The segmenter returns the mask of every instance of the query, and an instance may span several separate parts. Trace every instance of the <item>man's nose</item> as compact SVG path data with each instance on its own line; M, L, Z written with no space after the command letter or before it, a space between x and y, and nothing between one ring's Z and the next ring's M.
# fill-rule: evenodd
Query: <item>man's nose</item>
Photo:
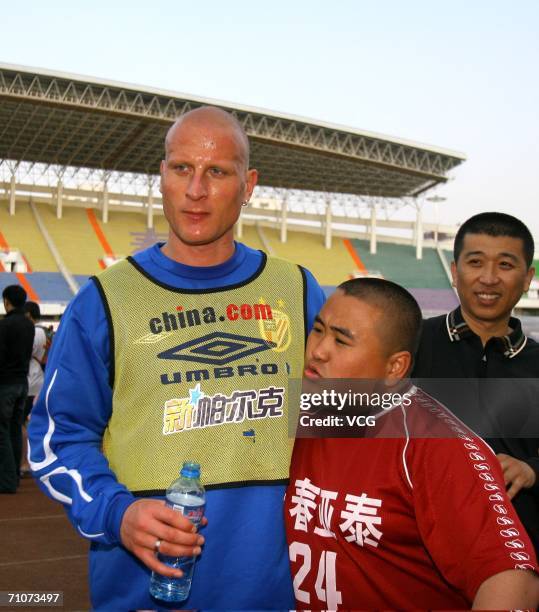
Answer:
M329 355L328 348L328 343L326 338L321 338L314 346L312 350L312 357L319 361L326 361Z
M483 284L488 285L492 285L497 283L499 279L498 272L496 265L494 264L488 264L483 267L481 271L480 280Z
M207 195L207 189L205 177L203 173L195 171L191 176L187 187L186 196L192 200L199 200L203 198Z

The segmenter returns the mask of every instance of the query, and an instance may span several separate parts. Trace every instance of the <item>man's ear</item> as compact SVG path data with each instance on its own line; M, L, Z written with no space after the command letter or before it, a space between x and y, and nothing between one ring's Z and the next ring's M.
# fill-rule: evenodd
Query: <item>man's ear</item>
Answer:
M248 169L246 173L245 193L244 198L244 202L249 202L252 195L255 187L258 181L258 171L255 169Z
M386 385L391 386L396 384L408 374L412 364L412 354L408 351L400 351L392 354L387 361L386 374Z
M530 267L527 273L524 288L524 292L528 292L531 282L535 276L535 267L531 266L533 267Z

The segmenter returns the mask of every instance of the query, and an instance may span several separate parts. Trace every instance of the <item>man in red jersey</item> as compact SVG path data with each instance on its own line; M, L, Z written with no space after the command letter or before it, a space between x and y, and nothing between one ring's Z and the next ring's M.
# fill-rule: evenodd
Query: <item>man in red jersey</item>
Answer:
M307 341L305 375L310 393L302 393L299 436L293 454L290 482L285 501L285 516L297 607L311 609L391 608L396 609L489 609L534 608L539 604L539 581L534 550L507 496L500 466L492 450L443 406L405 380L412 364L421 324L421 313L413 297L399 285L380 279L360 279L344 282L321 310ZM366 395L343 392L346 377L353 388L355 379L362 378L362 391L369 390L368 405L354 401ZM327 390L329 379L341 379L334 394ZM328 426L335 437L315 437ZM304 412L310 403L316 407L314 416ZM325 417L320 411L320 397L325 400Z

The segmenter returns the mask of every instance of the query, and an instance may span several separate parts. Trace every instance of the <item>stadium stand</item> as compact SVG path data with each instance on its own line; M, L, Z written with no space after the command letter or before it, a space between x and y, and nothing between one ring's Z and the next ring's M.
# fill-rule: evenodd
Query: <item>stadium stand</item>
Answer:
M337 209L358 208L364 196L372 210L407 198L414 203L433 187L446 182L450 172L465 160L463 153L328 123L154 89L0 63L0 175L1 203L0 232L6 235L4 241L18 247L31 264L19 281L35 284L38 301L65 302L89 274L159 239L165 222L158 212L158 173L166 130L178 116L209 102L234 113L251 139L251 162L259 171L264 189L276 190L264 196L278 204L290 202L290 212L284 205L277 221L285 231L288 215L293 226L297 193L318 192L316 211L304 210L309 221L326 247L326 252L315 246L316 237L298 238L298 251L275 241L275 231L269 232L267 241L259 226L244 229L245 241L258 248L267 248L313 268L323 284L332 285L347 277L350 266L339 237L332 248L332 235L348 217ZM32 197L42 222L32 219L28 198ZM1 273L0 286L12 282L11 270ZM333 206L339 196L345 206Z
M374 274L400 283L410 289L426 313L442 312L454 307L457 301L440 258L444 258L447 268L452 260L452 252L424 247L422 260L417 260L414 246L379 241L376 254L370 254L367 240L334 238L332 249L325 249L321 235L289 230L286 243L281 242L279 230L271 227L243 224L241 240L250 246L290 260L311 269L329 296L337 284L356 274ZM62 220L56 217L54 205L38 203L36 207L50 237L59 250L66 265L80 285L106 265L106 261L132 254L158 241L166 241L167 227L162 213L154 215L154 228L147 229L144 215L116 210L111 212L107 223L102 223L99 210L77 206L64 206ZM4 243L12 247L16 244L29 264L29 270L23 277L37 301L66 303L72 298L72 292L57 267L37 224L28 201L19 201L16 216L9 216L6 201L0 200L0 226ZM21 276L6 272L0 275L0 288L12 283L21 282Z
M109 218L106 224L101 221L99 211L87 208L86 213L95 238L98 240L101 249L100 260L107 256L115 258L121 258L146 248L156 242L164 242L168 234L168 227L163 215L154 216L154 227L149 230L146 226L145 219L142 215L126 212L114 211L110 213Z
M309 268L322 286L327 286L332 288L341 282L350 278L355 266L341 239L335 239L331 249L326 249L320 236L315 234L296 232L289 232L285 243L281 242L278 230L270 228L261 228L273 255L284 258ZM262 248L254 245L247 243L255 248Z
M65 264L72 274L82 274L86 275L96 273L100 268L98 262L103 256L103 250L89 221L86 209L77 207L64 207L61 220L57 218L53 207L46 205L37 205L39 213L52 240L59 250Z
M424 247L422 260L417 260L414 246L378 241L377 254L370 254L367 240L334 238L332 248L326 250L321 234L293 231L288 231L286 243L281 242L279 229L243 223L240 239L250 246L290 260L311 269L329 295L340 282L357 274L374 274L396 281L410 289L427 315L448 310L458 304L440 257L444 259L447 269L452 259L452 252ZM100 210L70 205L64 206L61 220L57 218L54 205L41 202L34 204L50 237L79 286L116 258L132 254L156 242L166 240L167 226L162 214L154 214L154 228L147 229L145 216L128 211L112 210L107 223L101 221ZM0 200L0 248L19 248L29 267L24 275L6 271L0 275L0 289L11 283L22 283L37 302L66 304L72 298L72 292L58 268L40 231L28 200L18 201L17 216L8 215L7 200ZM536 284L526 297L536 299Z
M74 296L60 273L48 272L35 272L23 275L5 272L0 275L0 292L7 286L13 284L21 284L27 292L28 298L39 303L43 304L48 302L53 303L66 303ZM78 277L79 284L83 284L86 280L87 276L82 275Z
M447 289L451 286L435 249L427 248L423 249L423 258L419 261L415 256L415 250L412 246L387 243L379 243L376 255L369 254L369 246L367 242L353 239L352 243L367 270L380 271L385 278L403 285L408 288Z
M53 259L45 241L36 223L32 212L30 206L21 204L16 216L9 215L7 199L0 199L0 231L6 244L11 248L20 250L29 265L30 270L37 269L44 271L56 271L57 269Z
M415 250L413 246L384 242L379 242L376 255L369 253L369 242L355 239L351 242L361 261L369 273L378 274L384 278L398 283L408 288L417 300L423 311L426 315L451 310L457 305L458 301L436 249L424 247L422 260L418 260L415 255ZM440 251L441 256L445 258L446 263L450 262L451 257Z
M159 209L158 172L166 130L176 117L202 104L213 103L234 113L245 128L252 144L251 159L261 176L261 203L246 209L241 239L250 245L308 266L328 290L350 275L372 273L397 281L412 290L426 311L448 309L456 302L447 277L448 257L435 248L439 237L452 237L454 228L424 223L420 212L432 188L447 182L451 171L464 161L465 156L457 152L351 128L159 90L0 63L0 124L3 136L0 143L0 251L17 247L27 264L22 272L0 263L0 287L17 280L29 288L36 301L65 303L88 276L119 259L166 237L165 222ZM416 209L416 224L392 219L388 210L409 203ZM539 308L535 287L527 297L527 309ZM42 232L28 202L31 197L46 230ZM394 232L402 239L391 240L385 233Z
M265 250L264 245L260 239L260 235L257 229L254 225L242 225L241 238L238 234L238 229L236 226L236 240L243 242L252 248L260 250Z

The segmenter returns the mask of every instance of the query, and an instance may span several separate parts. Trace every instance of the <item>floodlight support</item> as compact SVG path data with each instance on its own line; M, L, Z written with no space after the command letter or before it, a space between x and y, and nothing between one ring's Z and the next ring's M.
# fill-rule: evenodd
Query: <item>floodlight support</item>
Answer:
M281 220L280 235L280 239L281 243L287 243L287 222L288 202L288 198L285 191L285 195L281 201Z
M152 175L148 175L148 185L147 208L147 228L152 230L153 226L153 184L154 180Z
M376 230L377 212L376 205L371 206L370 230L370 254L376 254L377 250L377 235Z
M416 211L417 209L416 218L415 230L416 236L416 259L422 260L423 248L423 240L422 217L422 207L420 203L416 203Z
M329 196L326 201L325 229L325 249L331 249L332 245L332 218L331 199Z
M63 185L62 178L60 177L58 178L57 189L57 208L56 213L57 219L62 219L63 197L62 199L63 191Z
M447 197L436 195L426 198L427 201L434 203L435 209L435 222L434 241L437 246L439 242L439 203L446 201Z
M109 200L108 181L108 177L106 174L103 181L103 189L102 212L102 219L103 223L108 223L109 217Z
M16 180L15 171L12 172L11 179L10 189L9 208L9 213L12 217L15 213L16 201Z

